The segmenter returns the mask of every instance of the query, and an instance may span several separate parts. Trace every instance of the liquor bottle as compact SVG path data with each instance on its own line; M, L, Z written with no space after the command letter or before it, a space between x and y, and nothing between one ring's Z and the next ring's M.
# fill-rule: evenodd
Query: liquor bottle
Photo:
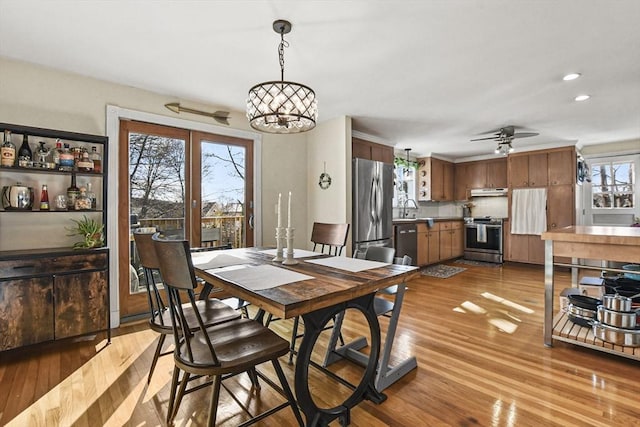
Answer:
M91 209L95 210L96 208L97 210L97 202L96 195L93 191L92 188L92 184L91 182L87 182L86 187L86 194L89 199L90 199L91 203Z
M43 211L49 211L49 206L48 189L46 184L43 184L42 187L40 201L40 210Z
M93 170L96 173L101 173L102 171L102 159L100 153L98 153L97 148L96 146L92 146L92 149L90 157L93 162L94 167Z
M58 138L56 141L56 146L54 150L52 152L52 158L53 162L55 165L55 169L59 169L60 163L60 155L62 151L62 144L61 142Z
M81 155L79 160L77 164L77 168L79 171L86 172L92 172L94 168L94 165L92 160L90 159L88 151L84 148L82 148Z
M32 160L33 155L30 147L28 141L28 137L25 133L23 136L23 141L18 151L18 162L25 162L19 165L23 166L27 166L28 162Z
M11 141L11 131L5 129L4 136L4 141L0 149L0 153L1 157L0 164L3 166L13 167L15 165L16 157L16 147Z
M73 171L74 167L74 155L70 152L68 143L65 143L62 151L59 156L59 169L63 171Z
M69 210L75 210L76 200L79 195L80 191L76 184L76 178L75 174L71 174L71 185L67 189L67 205Z
M91 201L87 195L87 191L85 187L80 187L78 196L76 197L75 202L75 210L90 210L91 208Z
M71 147L71 152L73 155L74 161L74 165L73 170L77 171L78 169L79 171L78 165L81 160L81 148L79 147L73 147L72 149Z

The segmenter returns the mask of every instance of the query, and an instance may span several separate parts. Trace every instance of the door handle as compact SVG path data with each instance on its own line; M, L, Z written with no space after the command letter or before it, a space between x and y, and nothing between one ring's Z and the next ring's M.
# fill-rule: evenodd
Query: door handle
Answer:
M254 216L255 215L251 214L248 221L250 229L254 230Z

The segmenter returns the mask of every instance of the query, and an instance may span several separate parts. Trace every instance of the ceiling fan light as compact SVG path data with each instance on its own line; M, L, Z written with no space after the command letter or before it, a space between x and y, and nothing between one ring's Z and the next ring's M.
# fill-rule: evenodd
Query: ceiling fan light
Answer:
M590 98L590 95L584 94L580 95L579 95L574 98L575 101L579 102L587 100Z
M569 81L574 80L582 76L581 75L580 73L569 73L563 77L563 81Z

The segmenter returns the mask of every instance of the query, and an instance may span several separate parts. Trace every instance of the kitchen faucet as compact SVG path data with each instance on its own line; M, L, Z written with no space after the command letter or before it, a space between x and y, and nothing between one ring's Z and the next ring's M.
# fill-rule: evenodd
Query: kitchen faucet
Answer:
M418 206L415 200L413 199L407 198L404 202L402 208L402 217L405 218L409 215L408 214L407 210L409 207L409 202L412 202L414 207L412 208L418 209Z

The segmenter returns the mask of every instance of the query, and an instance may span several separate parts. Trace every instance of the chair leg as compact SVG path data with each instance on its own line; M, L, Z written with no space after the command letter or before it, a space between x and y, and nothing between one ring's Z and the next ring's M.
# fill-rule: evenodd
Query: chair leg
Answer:
M299 426L304 426L305 424L300 413L298 406L284 373L278 359L273 359L272 362L275 371L278 377L284 392L290 405L295 417L298 422Z
M179 381L179 375L180 371L178 367L174 366L172 377L171 387L167 413L167 423L171 423L175 401L176 392Z
M166 334L160 334L159 339L152 362L148 376L147 383L148 384L150 384L151 378L162 350L162 347L166 338Z
M173 412L170 419L167 420L170 424L174 419L178 412L181 402L181 401L184 396L187 385L189 381L190 375L188 372L184 372L182 380L180 382L180 387L178 391L178 394L176 398L174 403ZM179 371L177 367L175 368Z
M217 412L218 403L220 391L221 381L221 375L215 375L212 387L212 392L210 402L210 408L208 420L208 427L215 427Z
M294 319L293 327L290 346L289 358L288 363L289 365L293 364L293 358L295 351L295 344L297 339L299 323L299 316L296 316Z
M253 386L258 390L260 390L261 386L260 385L258 376L255 367L252 367L246 371L250 379Z
M265 326L268 327L271 322L273 318L273 316L270 312L267 316L267 321L266 319Z

